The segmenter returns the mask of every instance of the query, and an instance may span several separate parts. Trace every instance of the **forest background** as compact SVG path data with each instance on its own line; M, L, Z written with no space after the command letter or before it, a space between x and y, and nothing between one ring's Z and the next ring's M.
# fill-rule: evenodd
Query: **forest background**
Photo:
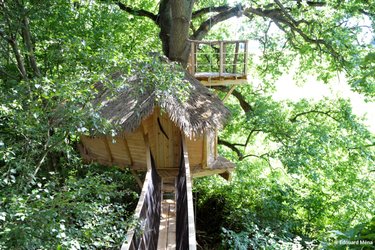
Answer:
M238 86L226 103L233 116L219 137L220 153L237 164L232 181L227 182L218 176L193 180L198 244L201 249L345 249L349 242L371 242L349 247L373 249L375 240L374 197L375 138L364 118L355 114L350 100L336 94L317 99L301 98L275 98L275 90L284 81L287 87L293 79L302 84L312 77L328 86L340 76L344 86L365 102L372 103L374 96L375 56L374 49L374 22L375 4L370 0L328 1L244 1L236 3L223 0L197 1L163 1L55 0L48 1L26 0L1 0L0 5L0 209L0 249L116 249L121 245L128 227L134 223L131 218L140 191L132 175L127 171L82 163L76 148L81 133L116 133L116 129L100 117L90 101L95 95L94 84L117 70L131 76L135 64L152 63L148 52L157 52L185 65L188 39L209 40L233 39L233 26L228 26L232 20L242 21L235 38L250 40L249 84ZM165 72L154 70L153 77L165 79ZM222 98L228 89L219 87L217 94ZM290 73L294 74L292 78L282 78Z

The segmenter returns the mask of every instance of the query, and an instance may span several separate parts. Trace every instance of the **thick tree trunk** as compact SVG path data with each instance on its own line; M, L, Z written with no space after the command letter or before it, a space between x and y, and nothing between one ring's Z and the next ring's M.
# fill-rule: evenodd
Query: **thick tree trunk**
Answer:
M162 0L160 3L159 11L158 16L158 24L160 28L160 31L159 36L162 42L163 50L164 55L168 57L169 57L169 50L170 32L172 24L172 20L171 9L170 0Z
M194 0L162 0L160 4L159 11L159 16L158 23L160 28L160 32L159 36L162 42L163 46L163 51L166 56L172 60L179 62L186 66L187 64L190 48L190 43L188 42L189 34L189 30L191 18L192 9L194 4Z

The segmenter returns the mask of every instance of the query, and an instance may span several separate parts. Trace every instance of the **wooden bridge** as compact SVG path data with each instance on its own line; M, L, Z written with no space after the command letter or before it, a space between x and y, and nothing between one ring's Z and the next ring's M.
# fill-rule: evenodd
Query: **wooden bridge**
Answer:
M167 179L163 181L158 174L151 152L149 144L147 147L147 165L148 169L138 204L135 212L136 226L128 231L125 243L122 245L121 250L146 249L185 249L196 250L196 241L191 179L188 152L184 138L182 138L181 161L180 159L179 173L177 179Z

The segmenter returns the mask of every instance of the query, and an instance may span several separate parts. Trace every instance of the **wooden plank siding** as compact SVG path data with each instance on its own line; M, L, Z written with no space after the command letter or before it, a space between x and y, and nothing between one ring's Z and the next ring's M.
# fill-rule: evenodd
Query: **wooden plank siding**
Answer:
M160 168L172 168L177 166L180 157L181 133L178 127L171 121L166 113L161 113L159 109L155 109L154 113L142 123L146 134L147 132L150 139L150 143L151 151L155 157L156 165Z
M181 133L178 127L171 121L166 113L161 113L159 109L155 109L154 113L143 121L141 126L132 133L124 133L120 134L115 137L107 136L96 136L98 137L81 136L81 145L80 150L83 157L88 163L94 161L107 166L117 166L121 168L129 168L135 171L147 171L146 145L143 138L148 136L152 155L153 153L159 174L164 178L176 177L178 173L178 168L181 152ZM217 131L215 131L196 138L185 137L186 148L189 153L189 160L192 176L197 177L223 173L227 169L213 169L213 165L218 156L217 147ZM162 132L158 123L160 124L167 137Z

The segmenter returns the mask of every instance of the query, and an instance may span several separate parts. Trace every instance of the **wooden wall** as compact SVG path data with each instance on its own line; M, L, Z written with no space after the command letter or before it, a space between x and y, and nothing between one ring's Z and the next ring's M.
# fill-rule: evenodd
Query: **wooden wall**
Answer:
M180 157L181 151L181 133L179 128L171 121L166 113L161 113L159 109L155 109L154 113L149 117L142 122L145 134L147 134L149 138L150 143L151 151L155 159L157 168L161 169L168 168L178 168L179 164Z
M143 130L140 128L132 133L124 133L115 137L105 136L106 135L101 136L91 137L83 135L80 138L83 145L81 152L86 160L98 162L102 164L111 166L116 165L120 167L131 167L137 170L146 170L146 148L143 135Z
M142 122L141 126L132 133L122 133L115 137L107 136L101 136L91 137L83 135L81 137L82 146L80 150L84 159L88 161L95 161L105 165L111 166L115 165L123 168L128 167L135 170L147 170L146 147L145 141L147 136L159 173L163 171L173 175L177 175L181 151L181 130L171 121L166 113L162 113L159 109L155 109L154 113L144 120ZM185 137L186 144L189 155L189 160L192 173L201 169L209 170L211 165L217 158L217 133L213 132L197 138L191 138Z

